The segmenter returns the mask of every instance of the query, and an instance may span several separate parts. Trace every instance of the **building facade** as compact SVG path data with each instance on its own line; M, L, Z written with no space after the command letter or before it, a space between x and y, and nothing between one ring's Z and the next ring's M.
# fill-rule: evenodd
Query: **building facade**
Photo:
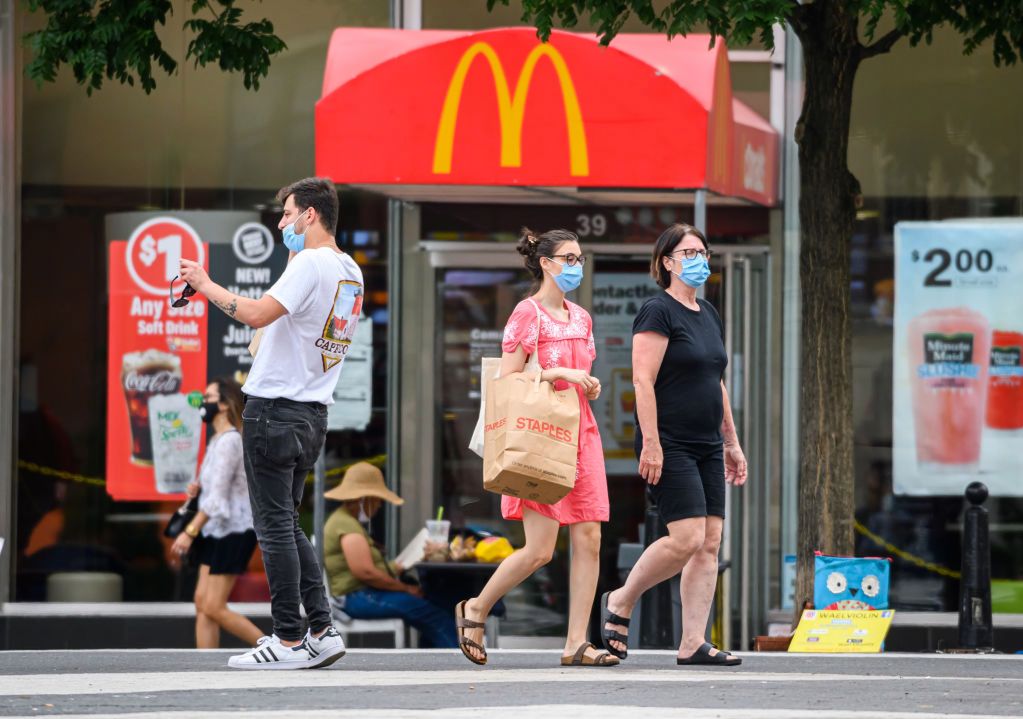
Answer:
M442 505L454 524L504 532L517 544L522 529L500 519L498 499L480 489L479 462L465 448L478 410L478 359L498 351L503 322L530 284L512 245L521 227L574 229L592 258L577 300L593 314L599 346L597 373L610 392L599 410L606 452L613 516L604 529L601 587L619 582L621 545L640 544L646 499L634 468L628 362L632 316L652 285L647 273L649 246L666 224L682 220L704 226L716 253L706 294L724 316L730 354L729 383L741 439L752 463L750 486L730 492L721 605L723 640L740 647L790 611L790 562L795 547L799 412L798 179L792 135L801 97L799 47L780 30L773 56L757 48L729 49L731 94L779 136L774 176L781 196L761 204L714 192L628 192L568 196L340 181L339 245L358 260L366 275L364 346L354 383L327 439L324 480L330 486L352 461L374 460L407 503L373 529L395 549ZM190 584L171 564L162 526L176 499L132 493L130 458L110 462L110 422L127 422L110 337L115 319L111 251L151 218L175 217L208 242L211 263L249 230L279 244L277 188L312 173L322 164L317 118L332 33L338 28L478 31L519 24L517 9L474 7L452 0L283 3L268 0L245 10L269 17L288 46L257 93L245 91L237 77L184 64L151 94L109 82L90 97L65 73L41 88L22 78L28 54L18 39L43 21L13 2L3 2L0 75L3 84L0 275L0 419L8 447L0 452L1 592L9 602L46 602L50 574L82 568L121 576L116 600L136 603L188 600ZM895 224L903 221L1023 216L1023 68L994 68L988 47L963 57L958 37L938 30L932 46L896 49L863 65L856 85L849 160L863 193L850 260L852 269L855 453L858 554L895 554L891 596L897 609L948 612L957 608L961 496L898 495L893 479ZM509 634L558 634L567 614L567 545L561 542L555 561L510 597L505 629ZM991 499L993 576L1000 581L996 612L1023 612L1023 502L1018 492ZM188 3L178 2L162 40L180 59L188 40L179 32ZM183 374L181 391L201 390L215 368L213 362ZM314 532L318 504L311 484L302 514ZM465 108L462 121L494 122L489 108ZM201 333L224 346L210 316ZM561 120L561 106L536 108ZM409 117L409 123L438 123L433 117ZM262 267L280 270L270 252ZM530 158L528 124L522 162Z

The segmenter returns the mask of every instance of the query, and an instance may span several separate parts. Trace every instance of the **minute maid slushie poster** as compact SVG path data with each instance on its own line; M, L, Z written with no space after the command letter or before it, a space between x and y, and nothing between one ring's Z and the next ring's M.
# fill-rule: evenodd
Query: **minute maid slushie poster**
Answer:
M953 221L899 223L895 229L896 273L893 386L893 453L895 494L917 495L961 495L969 481L982 480L995 496L1023 496L1023 239L1023 220L957 220Z

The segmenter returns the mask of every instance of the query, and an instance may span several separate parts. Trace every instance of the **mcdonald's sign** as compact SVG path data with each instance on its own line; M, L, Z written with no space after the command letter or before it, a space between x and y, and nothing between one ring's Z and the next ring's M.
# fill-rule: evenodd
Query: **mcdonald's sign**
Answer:
M548 43L540 43L531 27L479 31L406 31L366 28L338 28L330 43L321 97L316 106L316 172L340 182L403 197L459 197L434 186L693 190L702 187L721 194L735 193L769 205L776 196L773 182L776 136L768 123L733 99L724 46L708 49L710 37L695 35L670 41L661 36L620 34L610 47L601 47L594 37L554 30ZM764 184L737 179L740 124L745 143L764 148ZM467 189L466 199L500 194Z
M577 95L570 71L561 53L550 44L539 44L528 54L515 85L514 93L511 92L502 62L492 45L484 41L474 43L463 53L456 66L445 95L434 145L433 172L441 175L450 174L457 121L466 76L474 61L481 56L488 64L495 88L500 127L500 166L505 167L520 167L522 163L522 127L531 82L538 62L544 58L548 59L556 74L560 86L567 130L570 174L575 177L586 177L589 173L589 161L585 129Z

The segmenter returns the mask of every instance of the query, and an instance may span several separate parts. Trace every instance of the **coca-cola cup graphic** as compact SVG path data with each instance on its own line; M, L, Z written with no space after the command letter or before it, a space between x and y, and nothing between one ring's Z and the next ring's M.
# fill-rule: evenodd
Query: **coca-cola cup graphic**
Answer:
M155 350L124 354L122 362L121 380L125 395L131 430L131 460L138 464L151 465L153 461L148 402L152 395L179 393L183 378L180 359L175 355Z

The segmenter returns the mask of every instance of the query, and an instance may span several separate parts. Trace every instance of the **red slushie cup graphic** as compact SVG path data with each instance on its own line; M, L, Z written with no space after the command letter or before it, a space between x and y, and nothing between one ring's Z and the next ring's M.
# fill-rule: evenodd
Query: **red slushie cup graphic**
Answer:
M989 428L1003 430L1014 430L1023 429L1023 333L995 330L992 335L992 340L986 422Z
M951 308L928 311L909 322L908 335L917 459L920 466L936 471L962 471L976 468L979 462L988 384L988 370L990 351L990 331L985 316L966 308Z

